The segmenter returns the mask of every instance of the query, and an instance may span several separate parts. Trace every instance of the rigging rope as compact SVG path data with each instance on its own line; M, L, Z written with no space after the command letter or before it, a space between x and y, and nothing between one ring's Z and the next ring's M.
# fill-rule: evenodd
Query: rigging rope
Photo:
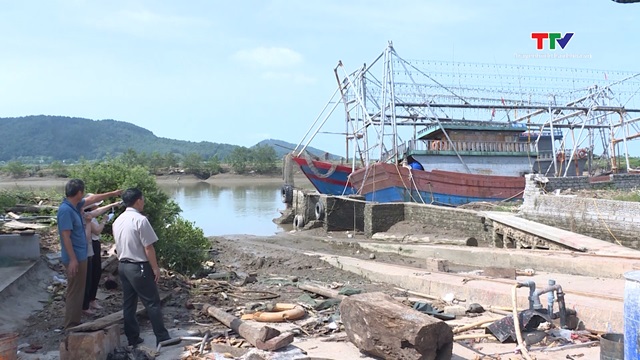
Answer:
M306 151L303 153L306 161L309 167L316 177L321 178L327 178L331 176L335 171L337 167L337 164L332 164L329 170L324 174L320 173L313 163L313 160Z

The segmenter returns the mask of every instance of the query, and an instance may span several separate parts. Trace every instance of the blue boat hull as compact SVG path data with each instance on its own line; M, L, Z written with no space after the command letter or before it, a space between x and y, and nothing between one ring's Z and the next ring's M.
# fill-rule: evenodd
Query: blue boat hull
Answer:
M315 171L311 169L306 159L302 158L294 158L294 161L299 165L301 170L313 185L319 193L329 195L348 195L355 194L356 190L351 184L348 176L352 173L351 168L343 165L334 165L327 162L317 161L313 161Z
M450 194L434 193L414 190L410 191L401 187L391 187L378 190L365 194L365 200L368 201L381 203L394 202L414 202L431 204L457 206L473 202L493 202L503 200L503 198L486 198L454 195Z

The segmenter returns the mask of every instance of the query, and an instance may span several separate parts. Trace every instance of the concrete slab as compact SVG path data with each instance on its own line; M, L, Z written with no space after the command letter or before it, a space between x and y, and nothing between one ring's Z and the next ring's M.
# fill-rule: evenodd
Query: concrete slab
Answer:
M543 238L555 243L577 250L585 249L585 251L601 254L636 257L640 257L640 251L598 239L564 230L554 227L521 218L514 215L502 212L481 212L481 215L486 217L491 220Z
M25 324L25 320L35 311L43 309L43 303L49 299L49 293L45 290L52 278L53 272L47 267L43 261L25 261L9 267L0 267L0 304L2 304L2 311L0 311L0 332L11 331L15 331Z
M40 248L39 246L40 238L38 234L29 235L9 234L7 235L0 235L0 254L4 257L22 259L28 259L37 260L40 256Z
M422 269L399 265L395 265L343 256L337 256L319 253L306 253L315 256L338 268L356 273L373 281L385 282L407 289L441 297L452 292L458 298L488 306L489 305L511 307L511 290L515 281L503 279L492 279L460 274L426 273ZM621 332L623 328L623 304L622 297L624 286L624 280L590 278L548 273L538 275L533 278L538 286L545 287L549 278L555 279L567 294L565 300L567 308L576 310L580 319L589 328ZM522 308L528 304L528 289L518 289L518 303ZM546 296L541 296L541 301L546 307Z
M7 288L23 275L31 269L37 262L33 260L23 260L21 261L8 261L9 266L0 267L0 294L2 294L3 290Z
M635 257L619 257L588 254L566 251L489 248L454 246L374 242L357 242L361 247L370 251L387 252L423 259L432 258L443 258L455 264L474 266L479 268L496 266L521 269L531 268L537 271L542 271L618 279L622 279L625 272L636 270L640 270L640 252L636 251L639 255Z

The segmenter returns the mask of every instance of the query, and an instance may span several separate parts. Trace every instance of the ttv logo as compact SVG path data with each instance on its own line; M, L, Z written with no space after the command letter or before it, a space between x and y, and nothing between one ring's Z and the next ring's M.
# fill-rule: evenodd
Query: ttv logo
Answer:
M544 47L544 39L549 39L549 49L554 50L556 47L556 42L563 50L575 33L565 33L563 37L561 33L532 33L531 38L536 40L537 48L538 50L542 50Z

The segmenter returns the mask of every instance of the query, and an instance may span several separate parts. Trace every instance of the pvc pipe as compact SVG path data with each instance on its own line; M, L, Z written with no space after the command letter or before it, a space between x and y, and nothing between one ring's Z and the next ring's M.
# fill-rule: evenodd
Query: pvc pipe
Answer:
M534 281L532 280L527 280L525 281L519 281L518 284L522 287L528 287L529 289L529 298L528 296L529 304L529 309L532 310L534 309L534 293L536 289L536 285Z
M548 304L547 307L547 314L551 317L553 314L554 295L554 291L549 291L547 295ZM555 280L551 279L548 282L549 287L556 285L556 284Z

